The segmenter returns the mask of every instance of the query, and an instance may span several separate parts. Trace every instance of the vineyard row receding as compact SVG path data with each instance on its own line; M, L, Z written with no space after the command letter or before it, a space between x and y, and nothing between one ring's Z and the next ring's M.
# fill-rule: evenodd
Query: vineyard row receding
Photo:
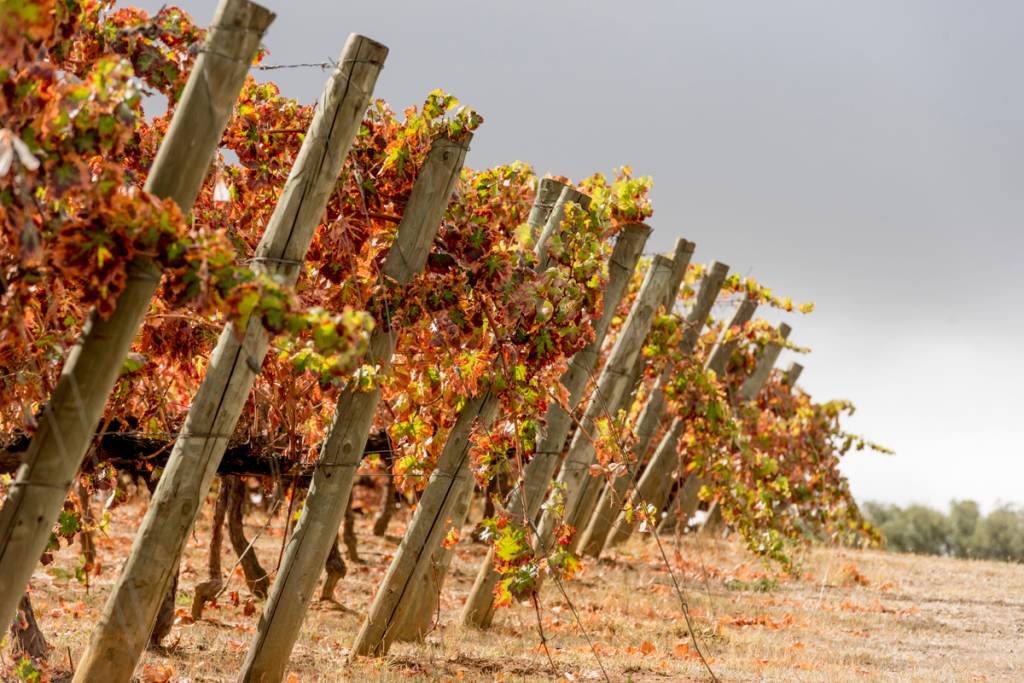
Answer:
M843 430L847 401L816 401L796 383L803 367L775 368L781 351L807 352L790 340L791 328L754 316L767 307L777 314L812 312L719 262L695 263L696 243L680 238L669 255L644 253L651 230L650 180L626 167L580 180L538 175L522 161L474 171L463 164L482 117L440 89L400 113L372 95L389 49L365 36L350 35L315 106L301 104L250 73L274 14L247 0L222 0L207 30L182 11L168 6L153 14L104 2L30 0L32 11L0 10L3 58L0 73L0 300L0 496L0 617L16 620L14 647L36 658L46 651L28 593L33 572L61 546L80 540L84 581L98 566L93 536L101 526L95 502L123 503L128 479L146 483L150 500L85 652L74 665L74 681L130 680L145 648L160 645L174 622L182 554L204 505L214 509L207 579L192 587L194 619L225 589L221 553L225 525L253 596L265 602L238 680L281 681L316 589L329 600L347 569L337 542L341 526L350 559L359 548L352 524L352 488L365 483L382 489L374 534L385 535L396 504L415 505L409 523L351 643L351 654L383 656L395 640L421 640L433 627L452 553L479 497L485 509L473 535L490 546L458 619L478 629L489 629L499 608L533 600L543 581L569 582L584 556L599 557L635 534L736 533L755 554L788 570L803 543L871 544L879 539L854 502L838 462L850 449L881 448ZM242 526L257 488L269 514L287 514L286 535L276 570L263 569ZM160 93L170 105L160 116L145 115L146 95Z

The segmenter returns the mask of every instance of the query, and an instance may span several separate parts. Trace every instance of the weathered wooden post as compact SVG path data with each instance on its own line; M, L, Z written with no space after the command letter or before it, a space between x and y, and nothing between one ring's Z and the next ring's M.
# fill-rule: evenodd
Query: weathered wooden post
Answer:
M283 677L287 663L325 562L335 542L381 394L379 385L367 391L348 386L338 399L333 422L325 438L300 518L287 545L283 559L239 676L239 681L280 681ZM443 137L435 139L413 188L394 242L386 258L383 270L385 280L398 288L404 287L422 271L464 162L469 140L453 141ZM383 320L378 320L370 341L370 362L379 366L384 374L389 370L397 339L387 325L388 316Z
M9 624L50 537L51 531L97 428L105 405L136 332L142 322L161 277L159 266L148 256L137 256L127 266L127 281L111 315L104 320L93 310L78 342L65 361L57 387L52 394L0 514L0 623ZM249 68L274 14L248 0L222 0L169 126L143 188L154 196L175 200L184 215L189 213L207 172Z
M622 508L629 486L633 484L641 468L657 429L662 421L666 406L663 387L671 378L672 367L667 363L661 374L656 380L649 397L637 419L636 440L627 459L634 463L635 471L615 478L605 486L588 524L581 535L579 546L584 554L597 557L603 549L608 532ZM684 333L679 345L679 351L683 358L692 354L728 272L728 266L715 261L702 281L695 303L684 322Z
M404 612L416 604L415 595L445 534L446 524L458 502L458 495L472 475L469 469L469 447L473 428L488 429L496 416L499 402L498 396L489 390L466 401L449 432L444 446L403 539L377 591L352 648L352 655L385 654L389 648L405 618ZM588 208L590 198L565 185L533 250L538 257L538 269L545 268L549 259L546 246L548 240L561 228L566 204L573 203Z
M671 490L671 474L677 462L676 445L685 428L685 421L675 417L663 437L629 500L629 504L634 507L638 505L653 505L660 510ZM756 308L756 302L748 298L743 301L736 311L728 326L723 332L723 337L710 356L705 366L709 370L713 370L718 374L724 372L729 359L738 342L738 337L730 337L730 330L744 325L751 319ZM604 547L609 548L622 542L631 534L635 527L636 520L622 511L618 515L609 533Z
M598 361L599 354L615 311L626 291L640 255L651 230L646 224L633 223L625 226L621 229L609 260L609 279L604 296L602 314L594 328L595 336L593 341L574 355L567 370L560 379L569 396L567 406L571 412L576 409ZM535 520L550 482L554 475L568 434L572 424L572 415L557 402L551 402L545 416L546 433L523 473L521 482L508 497L508 512L511 517L525 524L527 520ZM462 614L463 624L480 628L489 628L494 614L493 593L500 577L493 567L493 547L481 565Z
M745 298L737 308L723 333L721 338L712 351L705 365L706 370L715 372L716 376L724 373L729 360L739 341L738 337L730 334L733 329L742 329L752 318L757 306L757 302L750 298Z
M177 570L181 552L208 491L269 346L270 336L259 319L252 319L241 337L230 325L224 329L213 352L204 377L154 493L127 560L76 673L76 681L128 680L151 631L161 600ZM350 36L336 69L331 76L278 201L253 258L253 270L274 275L289 287L297 281L308 249L361 121L388 49L363 36Z
M432 552L431 557L418 589L412 592L410 606L402 611L393 629L394 639L402 641L418 641L423 639L430 630L439 611L440 594L454 555L454 548L443 544ZM460 490L455 492L455 503L444 527L461 531L467 519L475 488L475 483L472 477L460 481Z
M530 226L535 238L539 237L539 230L545 225L555 206L566 184L553 178L544 178L539 181L536 194L527 221Z
M785 373L783 377L783 382L790 387L795 386L804 368L800 363L792 362L789 368Z
M648 334L653 317L662 302L671 277L672 259L659 255L654 258L631 311L614 344L575 434L557 480L562 497L565 518L571 518L575 512L585 488L596 453L594 440L598 420L608 413L608 407L617 405L627 388L628 372L632 367ZM539 556L546 556L549 552L554 528L560 521L548 510L541 516L535 548Z
M676 243L672 258L673 262L673 269L662 305L666 312L671 311L676 300L695 248L695 244L679 237ZM598 501L599 496L603 489L603 481L593 476L586 481L585 488L573 517L567 520L574 528L582 530L587 526L587 522L591 517ZM633 403L647 361L642 354L638 354L628 375L624 391L616 404L609 406L608 415L614 417L623 411L628 412ZM576 534L570 547L575 550L582 539L582 534Z
M679 289L685 277L695 247L695 243L679 238L676 243L672 258L674 265L669 291L666 295L664 303L666 313L671 313L679 295ZM629 378L627 384L627 390L624 394L619 407L625 409L632 405L636 393L640 388L642 376L647 364L647 359L640 353L629 373Z
M766 382L784 346L777 342L771 342L766 345L752 373L742 385L734 402L738 405L754 400ZM786 323L780 323L778 330L779 337L784 341L788 338L792 328Z
M562 189L556 202L549 214L533 250L538 258L537 270L545 270L548 266L550 257L547 245L550 240L560 232L565 217L567 204L574 204L588 210L591 198L570 185L565 185Z

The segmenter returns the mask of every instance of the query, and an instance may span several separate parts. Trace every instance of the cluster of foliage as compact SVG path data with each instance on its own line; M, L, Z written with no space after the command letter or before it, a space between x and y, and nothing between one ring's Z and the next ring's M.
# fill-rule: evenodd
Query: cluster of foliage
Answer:
M538 178L519 162L479 172L464 169L424 274L403 292L392 292L379 273L418 172L435 138L463 141L481 122L481 117L438 90L429 95L422 109L408 108L400 118L380 100L370 107L338 181L295 291L286 291L249 263L309 124L313 108L282 96L275 85L247 79L224 136L219 157L186 222L172 203L145 192L146 174L174 111L204 32L177 8L165 8L152 16L135 9L112 10L110 2L40 3L23 13L10 6L3 16L4 31L18 35L17 51L1 74L8 172L3 178L3 326L0 335L2 434L28 433L91 309L110 315L134 257L155 258L167 273L108 406L108 427L172 434L179 427L225 319L242 328L256 315L271 331L288 333L265 363L235 438L270 445L294 457L312 457L330 419L338 386L349 380L373 382L378 369L359 365L365 339L374 321L399 337L395 372L384 380L384 406L377 425L391 430L402 456L395 467L400 480L422 484L461 404L480 391L498 392L503 418L490 433L476 435L474 456L482 478L511 440L528 455L549 397L539 387L556 385L567 358L590 340L590 321L600 313L608 241L622 220L648 216L647 180L623 169L613 182L596 173L586 182L605 189L591 212L570 212L565 232L548 243L549 266L539 271L530 233L522 231ZM156 117L143 113L143 94L163 94L170 107Z
M864 514L880 532L888 549L919 554L952 556L962 558L1024 562L1024 509L1004 504L995 508L986 515L982 514L978 504L972 500L952 501L947 514L923 505L900 506L869 502L864 504Z
M535 451L549 401L566 398L552 392L572 355L593 339L592 321L601 315L609 242L622 224L612 206L628 207L618 193L635 182L625 171L611 182L598 173L590 179L606 186L608 201L594 204L588 212L570 204L560 232L547 242L545 254L535 253L534 235L525 221L531 207L537 179L528 166L519 162L482 171L463 170L458 199L451 203L425 274L409 287L403 297L394 372L383 388L388 409L378 418L387 420L393 441L402 454L394 467L400 485L409 488L423 486L445 442L445 435L468 400L490 393L500 400L500 417L491 427L473 434L472 469L483 484L497 472L520 468ZM646 202L646 194L639 193L636 202ZM632 216L642 215L642 209L632 209Z
M107 407L107 427L173 435L181 425L221 328L259 323L280 335L257 380L235 437L297 459L313 459L333 414L340 386L383 390L375 427L388 430L398 453L392 469L400 488L411 493L424 485L459 413L471 400L493 395L500 402L499 419L472 435L472 469L482 484L500 472L516 477L535 452L549 402L567 400L559 382L570 358L593 339L592 323L601 313L611 242L623 225L651 217L650 180L623 166L612 179L596 173L576 185L593 199L588 210L569 207L561 231L537 254L534 233L526 224L539 178L522 162L461 172L423 273L401 291L385 280L381 271L420 169L438 138L464 143L483 119L440 90L399 115L381 100L369 106L294 288L286 288L252 257L313 116L313 107L283 96L274 84L247 79L223 138L215 164L186 220L176 205L146 192L146 178L205 35L182 10L165 7L152 16L137 9L114 9L111 0L39 0L0 7L0 112L5 126L0 132L0 439L29 432L89 314L110 315L134 265L141 258L157 262L166 274ZM812 526L816 534L869 533L835 464L856 442L839 427L846 403L819 404L775 378L752 405L735 407L733 397L764 346L779 339L763 320L726 332L740 341L723 377L703 371L703 363L722 330L722 321L712 321L692 358L676 353L685 322L681 312L706 268L694 265L674 305L658 314L643 353L648 362L633 407L600 423L597 474L623 468L636 413L663 367L673 366L670 409L688 425L681 442L686 471L703 477L731 523L758 553L786 562L785 542ZM543 570L571 577L579 563L566 549L574 530L562 524L553 553L537 557L527 531L500 517L488 523L503 580L498 602L529 593ZM725 298L749 297L783 311L810 311L751 280L733 276L723 288ZM397 352L390 372L365 364L366 341L374 328L395 336ZM643 261L611 325L606 354L632 305L646 266ZM71 503L58 531L67 539L81 526ZM169 107L156 115L142 110L146 94L161 94Z
M843 400L816 404L807 393L786 383L781 372L774 372L753 402L738 404L740 387L753 371L764 348L772 343L800 352L807 351L780 337L776 328L762 319L726 330L725 320L711 317L692 355L681 355L679 342L685 329L685 304L695 296L697 282L709 271L705 265L691 264L672 310L662 311L654 321L643 351L646 361L645 373L629 408L598 423L598 462L592 473L611 478L642 465L631 461L637 421L655 381L668 367L670 381L663 386L669 401L669 418L680 417L685 427L679 442L680 476L697 476L704 484L701 497L719 502L724 517L756 554L790 567L794 545L812 536L838 542L874 542L878 535L863 518L838 467L840 457L852 449L885 449L843 431L840 418L853 408ZM812 312L813 304L794 304L752 279L729 276L720 293L720 308L745 297L782 311ZM716 343L728 341L736 344L721 376L704 367ZM639 516L642 529L654 528L658 512L640 502L626 508L626 516ZM620 324L639 282L636 278L616 324ZM665 419L647 451L659 442L671 419Z
M704 360L716 333L714 326L704 337L699 351L681 370L666 390L672 412L685 420L686 428L680 442L681 472L700 478L704 485L699 495L706 500L717 500L725 520L739 533L753 552L790 567L793 545L811 537L826 537L831 541L874 542L874 529L864 521L839 468L840 458L852 448L878 447L843 431L840 417L853 408L846 402L815 403L807 393L785 381L784 373L775 370L755 398L747 403L740 403L738 393L767 344L777 344L796 349L763 320L753 320L740 329L724 330L719 338L735 340L736 345L721 377L704 368Z
M499 515L495 518L482 520L483 538L492 544L494 549L493 565L500 578L495 587L494 602L495 607L508 607L515 601L523 601L535 595L543 576L554 576L558 581L571 579L581 570L582 562L571 548L575 529L561 520L554 529L551 547L543 553L532 535L532 529L524 526L506 515ZM543 508L558 519L564 520L564 492L556 482Z
M224 319L242 327L255 317L272 332L289 332L318 354L327 355L338 374L356 365L372 320L357 307L326 308L298 298L259 268L245 263L270 214L299 142L296 136L272 135L275 125L307 123L312 110L278 98L276 87L248 82L222 144L240 159L232 167L218 162L186 222L174 202L160 199L145 191L146 176L183 89L204 33L182 11L168 7L151 17L137 9L112 10L110 2L8 3L0 14L6 56L0 71L0 107L5 127L0 133L0 360L0 433L32 432L36 415L54 387L63 360L91 312L109 317L136 260L155 260L165 273L160 292L110 407L110 413L154 431L172 431L179 423L201 373L201 363ZM170 105L164 114L148 118L141 107L146 94L162 94Z
M380 100L369 108L323 217L297 287L288 290L251 260L312 117L313 107L282 96L275 84L246 79L215 163L186 221L172 202L159 200L145 191L145 179L205 35L181 10L165 7L152 17L137 9L111 9L111 2L5 4L0 19L11 56L0 71L0 106L6 127L0 135L0 219L0 316L0 442L34 430L36 416L55 385L62 363L92 310L104 316L111 312L135 258L156 259L166 274L108 405L103 427L172 435L182 423L220 329L229 321L237 331L256 319L271 331L286 333L264 365L235 439L264 445L293 458L313 455L330 419L339 385L373 375L361 362L377 304L390 294L379 272L419 170L432 142L441 136L460 144L481 122L480 116L440 90L429 94L422 109L411 107L400 117ZM170 107L155 117L142 112L143 94L163 94ZM450 262L434 270L459 273L463 264Z
M642 222L654 213L647 195L652 183L649 177L634 178L630 167L621 167L612 181L601 174L591 175L576 187L594 194L588 210L569 204L560 230L546 246L550 265L539 277L539 283L522 290L519 300L505 298L513 305L502 314L520 322L500 336L501 356L490 372L492 387L500 392L502 414L493 427L475 438L471 455L478 480L484 484L500 473L516 480L535 453L543 434L543 418L552 400L567 408L568 396L559 381L573 355L593 339L590 323L602 314L607 259L612 247L609 240L627 223ZM579 559L568 550L574 530L564 523L557 526L552 551L539 553L531 530L503 514L484 521L484 538L494 543L496 570L503 576L496 589L496 603L503 606L532 594L541 574L553 573L569 579L579 570ZM522 246L533 246L532 232L520 225L519 236ZM560 517L560 492L554 492L546 505ZM535 262L540 255L522 256L530 271L536 273Z
M782 550L782 538L796 540L807 536L833 543L874 543L879 540L877 532L863 517L839 468L840 459L852 449L886 452L884 448L843 431L840 418L854 410L847 401L815 403L805 391L784 381L782 373L776 371L753 402L737 407L742 426L745 482L731 491L741 491L741 496L727 497L722 509L727 518L736 518L740 505L762 506L761 517L770 521L761 535L761 540L772 554Z

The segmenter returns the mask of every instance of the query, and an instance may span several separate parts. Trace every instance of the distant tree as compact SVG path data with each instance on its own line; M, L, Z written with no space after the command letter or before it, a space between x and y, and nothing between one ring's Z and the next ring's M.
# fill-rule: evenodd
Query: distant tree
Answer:
M870 521L879 528L901 511L898 507L890 504L886 504L873 501L868 501L862 505L865 515Z
M980 557L976 535L981 515L979 506L975 501L967 500L951 502L949 518L951 530L951 552L958 557Z
M969 500L951 502L948 515L923 505L912 505L902 508L896 505L868 502L862 506L866 517L884 536L887 547L893 551L981 559L1024 562L1024 509L1004 504L983 517L977 502Z
M922 505L911 505L905 510L903 515L889 523L889 527L900 534L901 538L900 543L906 551L922 554L950 554L950 522L942 513ZM886 534L885 527L881 533Z
M1024 511L1006 506L1002 506L994 510L981 521L976 536L978 545L984 549L985 558L1019 562L1024 561Z

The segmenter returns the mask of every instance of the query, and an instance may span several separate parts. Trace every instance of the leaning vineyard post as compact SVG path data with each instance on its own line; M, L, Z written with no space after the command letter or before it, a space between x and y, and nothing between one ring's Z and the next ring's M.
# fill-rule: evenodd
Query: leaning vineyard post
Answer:
M223 330L213 352L204 377L154 493L127 560L76 674L77 681L128 679L150 633L161 600L177 570L181 554L268 349L271 336L254 315L241 335L230 325ZM309 247L361 121L388 49L366 37L351 35L344 49L338 66L328 82L298 154L253 259L253 269L276 277L289 287L297 281Z
M415 624L407 623L408 611L423 603L416 595L425 589L424 578L431 565L440 568L435 554L441 547L447 522L457 508L460 494L468 495L472 490L471 475L468 456L473 428L487 430L496 416L499 402L497 393L487 390L467 400L448 433L443 448L403 539L377 591L352 648L353 655L384 654L399 635L416 629ZM572 203L587 208L591 199L567 184L562 189L558 200L549 215L534 249L538 261L537 270L544 269L548 264L547 243L561 228L567 204Z
M552 178L544 178L539 181L534 201L527 219L527 223L531 229L531 233L536 233L544 227L550 216L566 184Z
M696 245L692 242L678 237L673 253L673 269L668 290L663 303L664 311L667 315L672 313L680 293L680 289L687 273ZM626 390L620 403L620 407L632 404L633 398L640 387L643 374L647 364L647 360L643 354L639 354L630 371Z
M380 387L376 383L371 390L363 391L353 385L345 389L338 400L332 424L325 438L300 517L289 541L280 567L239 676L240 681L276 681L281 680L328 555L335 542L381 395ZM471 135L467 134L459 142L443 137L436 138L418 175L396 235L383 266L383 275L395 288L404 288L422 271L463 166ZM395 350L396 336L386 323L390 316L384 315L371 335L369 362L379 366L382 374L388 373Z
M651 229L646 224L631 223L621 229L609 260L609 277L604 296L602 315L594 327L595 338L583 349L574 355L568 368L559 380L568 394L567 409L574 412L599 360L599 354L613 317L627 289ZM521 476L521 483L508 495L508 513L510 517L525 524L536 519L549 483L554 476L572 421L572 415L556 401L551 401L545 415L545 434ZM490 548L480 567L462 614L462 623L484 629L490 626L494 614L493 593L500 577L493 567L494 549Z
M162 275L156 263L148 256L137 256L128 264L127 280L111 315L104 320L93 310L66 362L0 514L0 623L8 624L50 538L50 533L88 448L133 339L144 318ZM200 51L170 125L148 175L144 189L155 196L174 200L186 216L191 209L207 172L249 68L274 14L247 0L221 0L204 46Z
M638 476L655 433L662 422L666 406L663 385L670 380L673 365L667 362L655 383L637 419L636 440L627 457L634 465L625 473L609 482L605 487L580 537L579 547L583 553L595 557L599 556L609 530L621 509L628 490ZM695 302L684 322L683 334L678 347L680 356L685 358L692 354L728 271L728 265L714 261L703 279ZM627 411L630 405L622 405Z
M696 245L680 237L676 243L672 257L673 267L662 304L663 310L667 313L671 311L677 298ZM587 480L583 491L572 515L567 517L565 521L575 529L582 530L592 515L603 486L602 480L596 477L592 477ZM629 372L621 395L615 403L607 404L607 415L614 418L622 411L628 411L633 402L633 397L639 387L641 378L647 362L642 353L638 353ZM575 551L583 535L576 533L569 548Z
M792 362L788 370L784 373L783 382L787 385L791 387L795 386L804 368L800 363Z
M652 262L633 306L614 344L571 443L557 480L565 517L572 517L584 491L596 453L595 438L598 420L607 415L609 406L616 405L627 388L628 372L632 367L648 334L654 316L662 302L671 277L673 263L671 259L657 254ZM560 522L549 508L543 513L537 532L535 552L542 557L548 554L555 527Z
M687 273L696 244L682 238L678 238L673 253L673 271L671 276L669 289L666 293L663 305L667 315L673 311L680 293L680 289ZM632 405L633 399L641 387L643 375L647 365L647 359L640 353L629 372L625 391L620 402L623 406Z
M742 301L722 333L722 337L711 353L705 364L705 369L720 375L724 372L729 359L739 340L738 336L732 334L733 329L742 329L752 318L757 306L756 300L748 297ZM638 481L632 498L637 500L642 487L644 491L643 500L650 502L655 497L650 488L656 485L666 487L666 497L670 483L661 481L654 472L655 463L668 458L674 463L677 442L685 427L685 423L678 417L673 419L665 434L659 443L644 474ZM620 511L608 533L603 548L609 548L625 540L633 532L635 519L628 519L624 511Z

